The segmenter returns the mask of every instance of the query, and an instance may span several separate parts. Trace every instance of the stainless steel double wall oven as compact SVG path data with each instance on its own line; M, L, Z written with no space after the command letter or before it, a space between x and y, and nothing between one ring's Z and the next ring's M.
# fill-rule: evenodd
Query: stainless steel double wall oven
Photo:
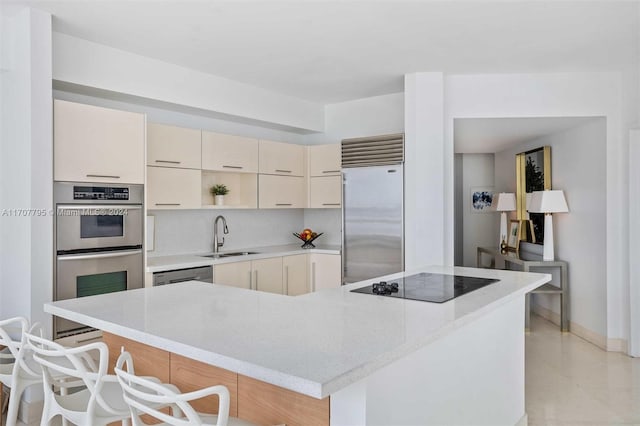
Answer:
M56 231L54 300L62 300L139 288L143 287L143 204L144 196L143 185L78 183L70 182L55 182L54 187L54 196L56 204ZM91 329L75 322L55 317L54 322L54 334L56 339L88 331Z

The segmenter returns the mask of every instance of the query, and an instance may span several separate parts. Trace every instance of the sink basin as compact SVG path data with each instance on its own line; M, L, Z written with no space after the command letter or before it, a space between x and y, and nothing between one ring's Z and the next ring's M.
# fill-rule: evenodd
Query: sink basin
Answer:
M256 252L242 251L244 252L238 252L220 253L216 253L209 255L204 256L202 257L213 258L222 258L238 256L243 256L255 254L259 254Z

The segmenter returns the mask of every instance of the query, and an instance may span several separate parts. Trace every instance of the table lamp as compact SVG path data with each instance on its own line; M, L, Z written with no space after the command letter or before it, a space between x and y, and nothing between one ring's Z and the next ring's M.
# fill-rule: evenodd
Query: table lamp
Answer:
M554 261L553 225L551 213L557 213L568 212L569 210L562 190L547 190L543 191L533 191L528 211L531 213L545 213L544 234L543 260L548 261Z
M516 211L516 203L515 194L511 193L498 193L496 201L496 211L500 211L501 213L500 230L498 248L503 243L501 242L506 241L507 235L507 222L506 211Z

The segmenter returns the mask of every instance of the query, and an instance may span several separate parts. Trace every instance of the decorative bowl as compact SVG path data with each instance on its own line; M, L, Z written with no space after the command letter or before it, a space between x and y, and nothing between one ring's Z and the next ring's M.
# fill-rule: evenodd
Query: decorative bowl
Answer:
M312 242L322 235L324 234L322 233L318 233L315 237L311 237L313 238L307 240L303 239L299 233L293 233L294 237L295 236L299 239L305 243L300 247L306 249L311 248L315 248L315 246Z

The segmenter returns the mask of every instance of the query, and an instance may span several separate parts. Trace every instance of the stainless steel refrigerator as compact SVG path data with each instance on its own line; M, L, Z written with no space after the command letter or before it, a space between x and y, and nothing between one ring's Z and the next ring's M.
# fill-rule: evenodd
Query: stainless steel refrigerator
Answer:
M403 164L397 158L389 160L397 164L359 167L346 167L344 159L345 150L343 141L343 242L342 250L343 262L343 282L349 283L397 272L404 271L404 175Z

